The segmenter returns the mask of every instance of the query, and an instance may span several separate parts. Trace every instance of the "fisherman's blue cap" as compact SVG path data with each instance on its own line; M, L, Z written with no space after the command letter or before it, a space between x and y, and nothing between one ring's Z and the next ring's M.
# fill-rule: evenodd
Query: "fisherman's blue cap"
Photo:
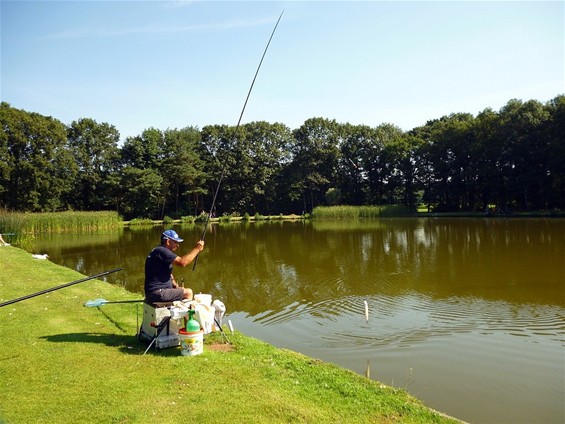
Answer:
M183 242L183 239L179 237L179 235L173 230L167 230L162 233L162 238L167 238L174 241L178 243Z

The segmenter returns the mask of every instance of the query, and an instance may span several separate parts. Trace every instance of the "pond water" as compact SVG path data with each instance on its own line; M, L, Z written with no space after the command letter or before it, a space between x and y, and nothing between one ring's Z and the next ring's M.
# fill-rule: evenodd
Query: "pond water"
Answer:
M193 271L191 266L174 270L177 279L196 292L210 293L225 303L234 328L276 346L291 349L350 369L382 383L404 388L433 408L468 422L565 423L565 223L564 219L434 218L408 218L347 222L272 222L213 225L206 235L206 247ZM158 243L162 227L138 229L121 229L111 233L42 236L36 239L33 253L48 253L52 261L89 275L120 267L124 270L107 276L109 282L124 285L131 291L142 293L144 260L148 252ZM185 253L199 237L203 227L191 225L174 227L185 240L178 253ZM369 319L365 320L365 301L368 305Z

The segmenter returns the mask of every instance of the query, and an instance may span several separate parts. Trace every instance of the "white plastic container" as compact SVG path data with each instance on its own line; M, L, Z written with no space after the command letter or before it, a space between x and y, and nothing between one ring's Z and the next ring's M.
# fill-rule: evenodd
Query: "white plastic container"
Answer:
M188 315L188 308L179 306L174 306L170 308L171 319L174 320L178 320Z
M203 304L196 304L194 308L195 312L194 319L199 322L200 325L203 330L204 334L208 334L213 331L214 327L215 307L211 306L207 306Z
M201 354L203 351L203 331L201 330L197 332L188 332L184 329L180 329L178 335L180 343L181 349L181 355L186 356L195 356Z
M196 302L204 305L210 307L212 303L212 295L210 294L204 294L200 293L194 295L194 301Z
M223 325L223 317L226 311L226 307L225 307L224 303L217 299L215 300L214 300L212 305L214 306L215 310L215 322L216 320L214 327L218 327L216 326L222 327ZM219 330L219 327L214 329Z

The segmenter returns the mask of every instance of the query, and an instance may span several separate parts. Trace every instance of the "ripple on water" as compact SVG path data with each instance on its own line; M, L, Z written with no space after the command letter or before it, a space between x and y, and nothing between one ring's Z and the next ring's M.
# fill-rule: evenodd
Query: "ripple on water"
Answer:
M284 331L289 331L297 337L306 338L311 337L318 338L326 345L372 348L386 346L406 347L427 341L433 338L472 333L477 335L504 334L515 337L521 337L534 344L541 339L548 339L565 345L565 319L562 308L539 305L515 305L498 301L487 301L479 298L451 297L443 299L437 299L417 293L406 293L401 295L348 296L316 302L295 302L277 311L268 311L254 317L254 320L268 326L281 326ZM369 321L365 320L365 300L369 310Z

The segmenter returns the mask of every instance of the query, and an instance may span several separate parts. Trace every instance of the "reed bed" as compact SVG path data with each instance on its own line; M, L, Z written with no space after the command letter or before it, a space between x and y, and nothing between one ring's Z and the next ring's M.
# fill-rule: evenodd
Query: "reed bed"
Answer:
M108 211L78 212L73 211L40 213L29 213L0 211L0 233L10 233L15 234L16 239L23 236L41 233L56 233L80 231L95 231L104 229L115 228L122 222L118 212Z
M367 206L356 206L342 205L340 206L320 206L313 209L312 216L317 219L347 219L370 218L394 217L407 216L412 215L409 206L397 205Z

